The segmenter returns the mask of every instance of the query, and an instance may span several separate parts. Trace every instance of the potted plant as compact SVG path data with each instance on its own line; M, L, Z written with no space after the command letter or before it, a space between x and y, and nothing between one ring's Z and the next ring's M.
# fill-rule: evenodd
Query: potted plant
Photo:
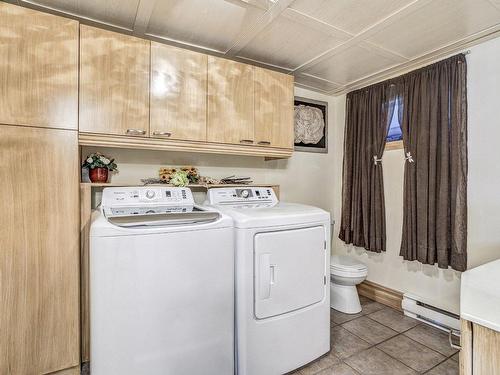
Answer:
M83 167L89 169L89 177L92 182L96 182L103 183L108 181L108 175L109 171L117 171L117 166L113 159L110 159L102 154L97 152L87 156L82 166Z

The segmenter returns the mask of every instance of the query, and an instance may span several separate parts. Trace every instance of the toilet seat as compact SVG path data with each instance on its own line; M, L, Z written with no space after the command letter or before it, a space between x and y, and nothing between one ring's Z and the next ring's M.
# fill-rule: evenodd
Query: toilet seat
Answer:
M352 258L345 256L339 255L335 255L331 257L330 273L333 275L347 277L361 277L366 276L368 269L366 265Z

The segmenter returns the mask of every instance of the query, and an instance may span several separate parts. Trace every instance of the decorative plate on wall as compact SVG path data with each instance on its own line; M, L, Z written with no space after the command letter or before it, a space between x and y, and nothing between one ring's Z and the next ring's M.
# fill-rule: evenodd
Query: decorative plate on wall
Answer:
M300 97L295 97L294 102L294 128L295 136L294 143L296 151L319 152L324 153L328 152L327 142L328 120L327 122L328 103L326 102Z

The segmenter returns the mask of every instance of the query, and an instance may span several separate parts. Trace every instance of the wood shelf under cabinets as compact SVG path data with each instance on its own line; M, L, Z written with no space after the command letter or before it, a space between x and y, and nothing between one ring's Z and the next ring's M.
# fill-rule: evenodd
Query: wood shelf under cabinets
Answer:
M288 158L292 155L293 149L279 148L251 145L227 144L187 141L168 139L123 136L88 133L79 133L79 142L80 146L96 146L122 148L158 150L191 152L254 156L260 156L270 158Z
M261 184L253 182L249 184L190 184L185 187L193 189L206 189L224 187L266 187L273 188L277 196L279 192L279 185L273 184ZM102 183L82 182L81 185L82 188L91 187L89 188L112 187L117 187L140 186L151 186L174 187L174 185L168 184L147 184L139 183L135 184L131 183Z

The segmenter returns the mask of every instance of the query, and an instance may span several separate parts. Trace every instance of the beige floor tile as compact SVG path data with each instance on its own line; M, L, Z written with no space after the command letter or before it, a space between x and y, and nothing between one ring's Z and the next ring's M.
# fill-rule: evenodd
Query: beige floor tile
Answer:
M81 373L81 375L90 375L90 366L89 362L86 362L82 364Z
M323 370L316 374L317 375L358 375L359 373L346 364L345 363L341 363L339 364L338 364Z
M352 333L364 340L372 344L377 344L383 341L388 339L393 336L397 335L397 332L367 317L364 316L357 319L350 321L341 325L343 327Z
M328 354L311 363L299 371L299 375L311 375L316 374L320 371L324 369L328 368L339 363L340 363L340 359L335 355L333 351L331 351Z
M372 319L394 330L399 332L403 332L421 323L415 319L406 316L401 312L398 311L391 308L386 308L367 315Z
M459 362L459 356L460 352L458 352L452 356L451 359L455 361Z
M459 366L458 362L457 362L450 358L450 359L447 360L426 373L426 375L458 375L459 373Z
M377 347L392 357L400 361L406 365L419 372L424 372L432 368L447 358L431 349L414 341L403 335L399 335L380 344Z
M371 348L352 356L345 360L348 365L357 371L364 375L410 375L417 374L416 372L402 363L392 358L377 348Z
M366 349L371 346L371 344L359 338L340 326L336 326L331 329L331 347L332 351L341 359L346 358L354 354Z
M361 314L364 315L369 314L374 312L385 308L385 305L383 305L368 298L363 296L359 296L362 309Z
M330 309L331 313L330 315L331 321L332 321L336 324L341 324L346 322L357 318L362 316L363 314L362 313L354 314L346 314L333 309Z
M448 357L456 353L458 351L452 348L449 344L448 335L442 331L430 326L426 324L421 324L404 333L404 334L414 340L442 354L446 357Z

